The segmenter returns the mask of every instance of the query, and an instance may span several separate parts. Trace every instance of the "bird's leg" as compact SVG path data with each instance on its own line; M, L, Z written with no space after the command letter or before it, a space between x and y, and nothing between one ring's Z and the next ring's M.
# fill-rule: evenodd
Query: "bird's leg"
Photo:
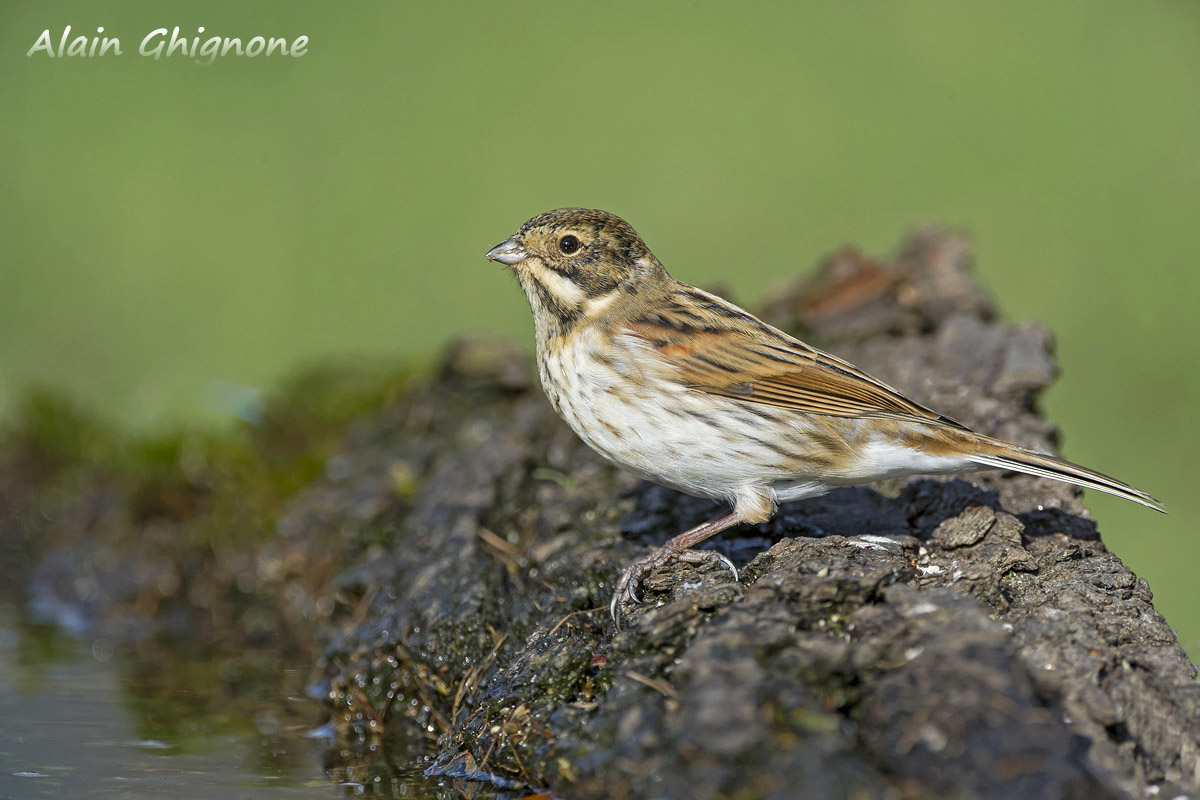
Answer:
M694 564L719 562L731 569L735 582L738 578L738 571L731 561L722 554L712 551L698 551L689 549L718 533L743 521L745 516L736 509L726 515L691 529L668 540L661 548L631 564L622 574L615 587L610 609L613 619L617 621L620 598L626 594L632 602L640 602L636 594L637 587L648 573L673 560L679 560Z

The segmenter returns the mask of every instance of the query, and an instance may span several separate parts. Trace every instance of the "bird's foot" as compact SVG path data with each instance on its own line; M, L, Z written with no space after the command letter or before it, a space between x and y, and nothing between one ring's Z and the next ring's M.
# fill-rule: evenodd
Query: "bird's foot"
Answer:
M630 564L625 570L616 584L610 606L610 612L615 622L619 622L620 605L623 597L635 604L642 602L637 595L637 590L642 581L648 574L670 562L676 560L698 565L719 563L727 567L732 573L735 583L740 577L735 565L725 556L715 551L703 551L677 548L669 544Z

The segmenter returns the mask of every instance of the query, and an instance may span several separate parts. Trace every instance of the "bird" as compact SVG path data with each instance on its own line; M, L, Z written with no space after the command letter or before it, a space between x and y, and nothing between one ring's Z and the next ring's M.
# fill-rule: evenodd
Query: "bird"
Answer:
M533 314L539 380L552 407L585 443L612 464L641 478L695 496L729 502L730 512L675 536L657 550L627 566L615 585L609 611L617 621L622 598L639 603L638 588L647 575L673 561L725 565L738 578L736 567L722 553L692 549L715 534L739 524L767 522L779 504L822 495L833 488L919 474L946 475L998 468L1054 479L1116 495L1165 513L1165 506L1143 491L1096 471L975 432L964 425L913 400L846 361L796 339L727 300L671 277L632 226L616 215L596 209L562 208L531 217L509 238L487 251L486 258L509 267L524 291Z

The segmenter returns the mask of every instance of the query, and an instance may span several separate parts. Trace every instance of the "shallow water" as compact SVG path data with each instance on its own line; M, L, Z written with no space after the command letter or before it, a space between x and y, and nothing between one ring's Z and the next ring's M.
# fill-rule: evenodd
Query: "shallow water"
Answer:
M21 625L13 609L0 606L0 798L330 798L361 795L378 797L449 798L487 794L476 787L452 787L423 777L418 766L397 769L382 755L366 767L327 769L330 742L318 734L325 715L320 704L301 695L306 674L286 668L274 687L254 681L251 690L232 700L226 686L234 677L227 665L179 660L175 675L167 676L139 657L134 646L71 637L53 627Z

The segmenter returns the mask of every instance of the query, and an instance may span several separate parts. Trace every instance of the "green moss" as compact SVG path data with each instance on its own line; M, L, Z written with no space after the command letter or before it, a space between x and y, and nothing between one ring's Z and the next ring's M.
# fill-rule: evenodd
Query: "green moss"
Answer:
M126 517L134 524L158 517L188 523L192 541L226 544L265 534L281 501L319 476L351 422L398 399L413 378L408 368L337 364L303 371L270 395L255 418L223 429L185 427L152 434L130 434L79 407L70 398L45 390L32 390L18 404L0 433L0 463L6 471L20 472L36 492L52 489L56 493L79 491L101 479L111 483Z

